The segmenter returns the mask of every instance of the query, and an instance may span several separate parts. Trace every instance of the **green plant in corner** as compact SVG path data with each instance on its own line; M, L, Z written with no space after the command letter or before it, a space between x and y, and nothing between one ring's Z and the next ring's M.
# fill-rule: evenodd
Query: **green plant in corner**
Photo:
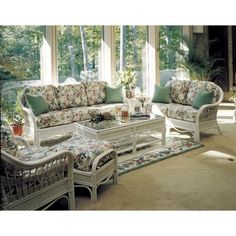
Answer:
M202 53L200 53L197 47L197 39L195 43L195 44L186 39L184 39L185 47L186 45L187 50L180 49L177 54L179 54L181 59L180 60L179 66L184 69L189 73L190 79L194 80L211 81L217 76L222 75L223 71L223 67L219 66L218 66L223 60L222 58L218 57L211 57L207 56ZM213 40L210 44L215 42Z

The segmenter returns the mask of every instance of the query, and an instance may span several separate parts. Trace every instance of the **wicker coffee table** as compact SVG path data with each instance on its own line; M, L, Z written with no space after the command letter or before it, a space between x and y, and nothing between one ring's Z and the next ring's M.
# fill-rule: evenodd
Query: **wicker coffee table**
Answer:
M98 123L92 123L91 121L87 121L77 122L76 125L77 133L83 136L90 138L102 140L107 140L112 142L114 146L117 151L118 156L123 158L118 158L118 162L122 161L138 156L151 150L155 149L157 143L160 143L160 139L154 136L154 132L161 132L161 145L165 145L166 134L165 123L165 117L151 114L150 117L131 118L127 119L106 120Z

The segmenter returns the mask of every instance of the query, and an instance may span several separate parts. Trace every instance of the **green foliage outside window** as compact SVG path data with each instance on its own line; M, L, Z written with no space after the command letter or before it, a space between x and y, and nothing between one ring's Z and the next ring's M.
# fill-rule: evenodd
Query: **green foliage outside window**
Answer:
M43 34L44 36L45 27L41 26L0 26L0 80L28 80L36 80L40 79L40 48L42 44Z

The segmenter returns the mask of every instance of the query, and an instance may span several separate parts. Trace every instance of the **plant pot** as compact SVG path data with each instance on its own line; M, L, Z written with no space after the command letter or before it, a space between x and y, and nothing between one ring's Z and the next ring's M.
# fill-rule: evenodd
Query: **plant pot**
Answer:
M14 135L16 135L21 136L22 134L23 128L23 124L11 124L11 127L13 131Z

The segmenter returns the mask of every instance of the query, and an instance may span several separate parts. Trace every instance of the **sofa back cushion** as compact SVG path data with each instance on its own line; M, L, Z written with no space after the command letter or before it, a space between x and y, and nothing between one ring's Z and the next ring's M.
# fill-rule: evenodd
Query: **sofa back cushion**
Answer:
M169 103L171 102L170 97L170 86L162 87L158 87L160 86L155 85L154 94L152 100L152 102L161 103Z
M86 106L87 104L87 99L84 86L82 83L78 83L78 84L59 85L58 88L58 103L61 109L63 109L75 107Z
M190 81L188 80L172 80L168 82L167 82L165 86L169 86L171 87L170 92L170 97L172 102L175 103L181 104L185 105L188 104L187 100L187 96L189 89L190 85Z
M6 121L1 119L1 150L2 150L11 155L15 157L16 158L20 157L19 156L18 146L15 140L14 136L10 127Z
M213 92L213 96L212 103L214 103L218 101L220 96L220 92L216 86L217 85L212 82L204 81L192 80L190 86L187 96L187 103L188 105L192 105L194 99L199 92L199 91L204 90L208 92Z
M109 85L104 81L88 81L84 83L87 97L88 105L100 104L105 102L105 86Z
M58 90L56 86L52 85L47 85L43 86L33 86L26 88L24 94L34 95L36 95L41 94L45 99L48 104L48 107L50 111L54 110L58 110L59 108L58 99L57 101L58 94ZM23 94L23 101L22 101L25 106L27 106L25 99L25 97Z
M37 116L43 113L45 113L49 112L49 110L48 105L46 101L42 95L32 95L26 94L26 101L29 108L31 109L35 116Z

